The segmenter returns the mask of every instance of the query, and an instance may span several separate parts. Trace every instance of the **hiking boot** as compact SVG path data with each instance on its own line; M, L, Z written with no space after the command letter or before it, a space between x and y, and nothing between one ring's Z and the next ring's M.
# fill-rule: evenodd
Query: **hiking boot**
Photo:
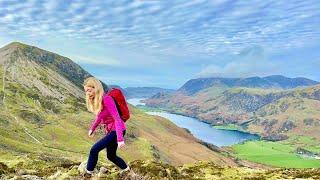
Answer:
M86 179L91 179L91 178L93 175L93 170L92 172L87 170L85 170L85 171L82 175L83 178Z
M82 177L85 179L91 179L92 175L92 174L85 172Z
M120 171L119 175L122 177L124 177L130 173L131 171L131 169L128 164L127 168L124 169Z

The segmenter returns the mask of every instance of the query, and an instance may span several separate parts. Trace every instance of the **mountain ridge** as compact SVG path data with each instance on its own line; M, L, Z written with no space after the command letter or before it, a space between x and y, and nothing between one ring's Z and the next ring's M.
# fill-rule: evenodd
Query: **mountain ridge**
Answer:
M174 89L170 89L155 87L126 87L128 88L124 88L126 95L127 98L147 98L152 96L160 92L163 93L171 93L175 91Z
M81 80L91 76L88 72L82 69L78 64L74 63L71 59L43 49L18 42L13 42L1 48L0 47L0 52L2 51L6 52L9 51L10 53L5 55L11 55L16 57L11 58L11 62L19 59L19 55L25 57L24 61L30 60L35 62L42 66L47 67L53 70L58 72L66 78L75 84L80 88L82 88L82 84Z
M217 85L224 85L230 87L244 87L259 88L257 87L264 88L275 88L288 89L297 87L302 86L308 86L312 85L319 84L319 82L305 78L301 77L291 78L286 77L282 75L270 75L272 76L258 77L258 76L243 78L227 78L219 77L201 78L191 79L189 80L177 90L188 95L192 95L204 89Z

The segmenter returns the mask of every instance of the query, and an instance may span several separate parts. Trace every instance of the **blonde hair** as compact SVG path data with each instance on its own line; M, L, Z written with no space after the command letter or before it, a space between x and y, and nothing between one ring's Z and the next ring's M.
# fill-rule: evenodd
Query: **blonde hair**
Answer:
M89 77L84 80L83 87L90 87L94 88L95 94L95 96L92 101L89 96L86 93L86 106L88 110L88 111L93 112L96 116L100 112L103 106L102 105L102 100L104 92L104 90L101 82L97 79L93 77Z

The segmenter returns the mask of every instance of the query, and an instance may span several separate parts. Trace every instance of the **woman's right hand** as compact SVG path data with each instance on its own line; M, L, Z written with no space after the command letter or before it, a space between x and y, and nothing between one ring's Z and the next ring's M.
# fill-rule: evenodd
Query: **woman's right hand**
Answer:
M125 146L125 142L123 141L119 141L121 142L116 142L118 143L118 147L119 149L123 149Z
M93 137L94 135L91 129L90 129L88 133L89 138L90 137Z

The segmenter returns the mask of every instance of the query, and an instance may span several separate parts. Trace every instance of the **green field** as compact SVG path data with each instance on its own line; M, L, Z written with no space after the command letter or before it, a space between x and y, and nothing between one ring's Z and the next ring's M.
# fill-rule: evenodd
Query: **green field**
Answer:
M259 140L257 141L248 141L244 143L240 144L233 145L232 147L234 151L234 156L241 159L245 159L251 161L259 163L273 166L277 167L296 168L320 168L320 160L300 156L294 153L296 149L295 146L287 143L288 141L279 142L275 142Z
M212 126L216 129L231 130L237 130L241 131L241 129L238 125L232 124L228 124L224 125L214 125Z

